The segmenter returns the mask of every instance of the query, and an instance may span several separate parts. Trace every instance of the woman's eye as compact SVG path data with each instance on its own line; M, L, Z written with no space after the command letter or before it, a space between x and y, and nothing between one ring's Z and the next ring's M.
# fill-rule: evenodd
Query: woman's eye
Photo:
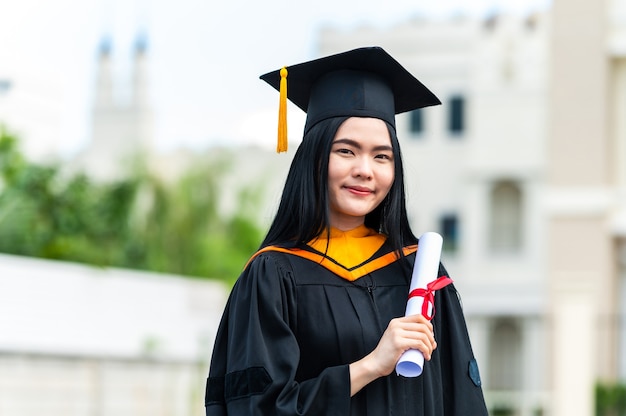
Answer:
M377 158L386 160L390 160L393 158L390 155L386 154L380 154L375 157Z
M350 149L344 148L339 148L336 150L338 153L347 154L352 154L352 151Z

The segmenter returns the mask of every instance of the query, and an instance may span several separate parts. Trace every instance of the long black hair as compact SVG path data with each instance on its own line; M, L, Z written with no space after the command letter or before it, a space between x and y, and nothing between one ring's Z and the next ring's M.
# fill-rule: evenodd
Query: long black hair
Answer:
M277 213L260 248L272 245L290 247L306 243L325 232L330 233L328 190L328 171L329 157L334 137L340 126L349 117L335 117L320 122L313 126L305 136L295 155L288 173ZM389 192L383 201L371 212L365 216L365 225L387 236L387 240L393 250L402 253L401 248L409 244L415 244L417 240L410 228L406 209L403 168L400 148L394 128L388 124L394 160L394 180Z

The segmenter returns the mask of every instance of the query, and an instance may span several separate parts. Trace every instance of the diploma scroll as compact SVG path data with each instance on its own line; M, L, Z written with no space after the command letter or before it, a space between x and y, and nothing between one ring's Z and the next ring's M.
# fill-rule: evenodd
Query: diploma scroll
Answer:
M438 233L432 232L426 232L419 239L419 245L416 255L412 275L409 292L410 293L406 308L405 316L417 314L422 314L430 320L434 311L433 294L434 290L438 288L433 286L437 280L439 268L443 238ZM396 365L396 374L408 377L417 377L422 373L424 361L424 355L418 350L410 349L403 353ZM443 285L449 284L452 281L448 279Z

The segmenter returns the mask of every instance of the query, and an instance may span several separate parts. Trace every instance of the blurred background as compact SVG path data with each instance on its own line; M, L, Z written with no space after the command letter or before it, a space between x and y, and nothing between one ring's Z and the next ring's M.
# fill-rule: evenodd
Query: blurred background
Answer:
M288 65L361 46L381 45L439 96L444 105L398 116L398 133L403 149L410 216L415 234L438 230L445 238L443 261L460 291L491 416L626 415L626 2L622 0L467 0L363 2L219 2L148 0L0 0L0 415L202 415L205 382L213 339L230 287L261 240L275 210L289 164L300 140L305 115L295 107L288 107L290 152L275 154L278 93L258 79L260 74Z

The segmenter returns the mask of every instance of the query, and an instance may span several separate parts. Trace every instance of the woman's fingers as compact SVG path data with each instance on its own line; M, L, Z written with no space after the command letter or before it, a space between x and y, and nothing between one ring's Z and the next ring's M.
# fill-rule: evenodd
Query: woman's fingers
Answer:
M392 372L397 361L404 352L409 349L415 349L422 352L426 360L430 360L432 353L436 347L432 324L421 315L416 315L412 316L392 319L372 355L380 371L381 375L386 375Z
M415 328L409 327L407 328L403 328L395 332L394 333L394 343L397 347L400 354L409 349L416 349L422 352L427 360L430 360L432 353L436 347L436 342L433 333L418 327Z
M393 319L388 326L388 330L397 337L396 341L397 345L405 350L411 348L418 349L430 358L430 354L436 347L436 342L434 336L433 327L430 321L429 321L421 315L414 315L406 317Z

